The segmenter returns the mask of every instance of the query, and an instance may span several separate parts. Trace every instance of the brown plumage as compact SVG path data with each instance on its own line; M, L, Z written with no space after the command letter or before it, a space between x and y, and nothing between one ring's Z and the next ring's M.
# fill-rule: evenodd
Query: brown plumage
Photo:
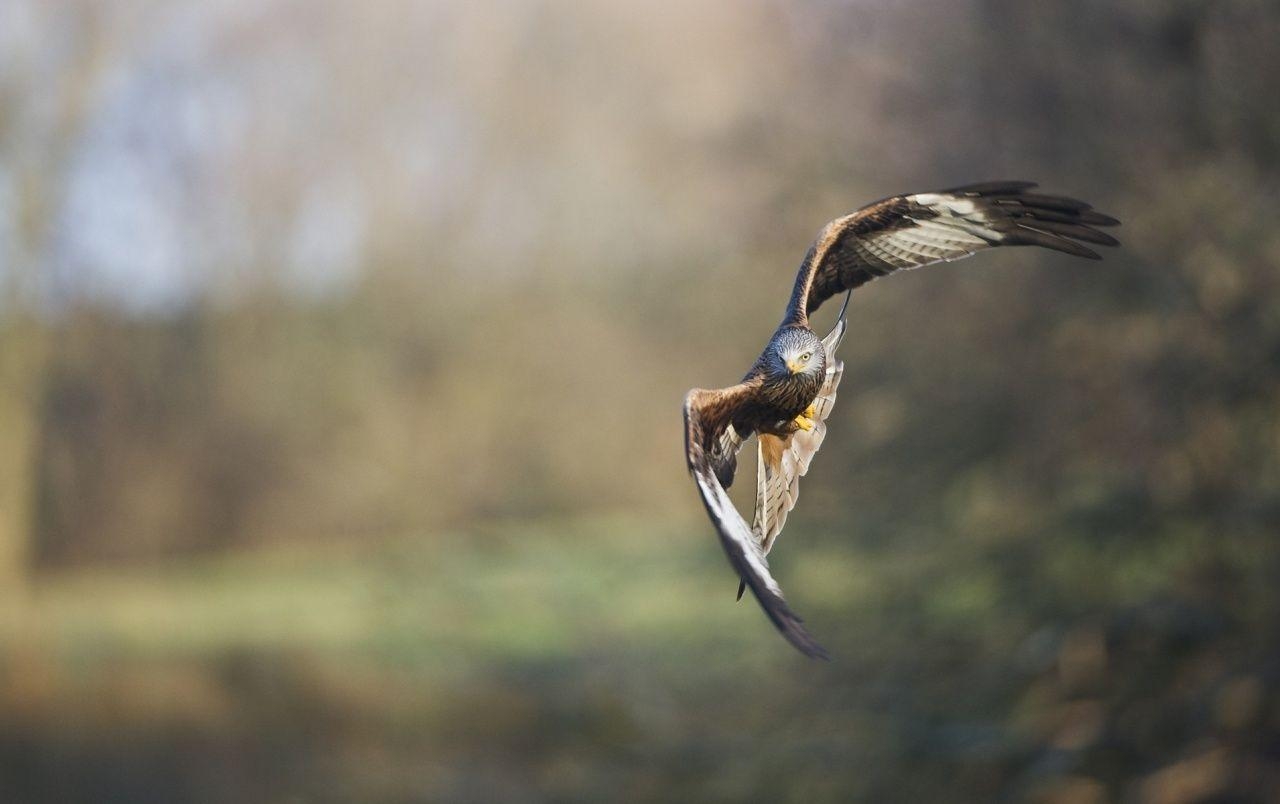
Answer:
M718 390L693 389L686 397L684 409L687 464L729 559L745 588L750 588L771 621L794 646L810 657L827 658L827 652L811 637L786 602L765 558L798 497L798 484L825 437L825 421L832 408L844 366L834 355L844 332L848 297L832 332L820 340L809 328L809 315L827 299L889 273L962 258L991 247L1033 245L1095 260L1100 256L1078 241L1115 247L1117 240L1093 227L1118 225L1117 221L1074 199L1030 193L1034 182L992 182L885 199L825 225L801 264L783 322L740 384ZM736 472L736 456L744 440L755 434L759 443L756 513L749 528L726 494Z

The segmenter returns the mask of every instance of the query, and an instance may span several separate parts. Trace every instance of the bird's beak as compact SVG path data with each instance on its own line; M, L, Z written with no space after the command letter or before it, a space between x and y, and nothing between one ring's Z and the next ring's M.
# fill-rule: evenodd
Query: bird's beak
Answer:
M791 374L797 374L804 370L804 364L800 362L792 360L787 360L786 365Z

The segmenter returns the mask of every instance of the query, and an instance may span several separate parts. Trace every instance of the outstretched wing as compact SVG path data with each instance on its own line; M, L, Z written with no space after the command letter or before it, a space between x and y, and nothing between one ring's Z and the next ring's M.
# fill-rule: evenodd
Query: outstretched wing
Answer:
M787 605L780 588L771 575L762 547L730 499L722 482L729 465L724 454L725 446L731 444L734 451L742 444L737 434L727 439L735 413L741 406L752 403L756 388L748 383L721 390L691 390L685 399L684 412L687 462L707 511L716 528L727 557L741 579L753 592L766 614L787 640L807 656L826 659L828 654L803 627L801 619ZM727 470L727 481L732 482L732 467Z
M807 473L811 460L823 443L826 433L825 421L833 408L843 369L843 362L836 358L836 351L846 331L846 320L843 309L835 325L822 342L827 356L824 382L814 402L815 413L813 430L800 430L785 438L764 434L758 438L757 490L755 514L752 529L764 553L768 553L783 528L788 514L795 506L798 498L799 478Z
M784 322L806 324L808 318L827 298L892 272L967 257L980 250L1000 246L1039 246L1086 258L1098 259L1100 255L1076 241L1108 246L1119 245L1113 237L1092 227L1118 225L1118 220L1092 210L1090 204L1073 199L1026 192L1037 185L1031 182L988 182L933 192L893 197L875 203L825 225L810 248L799 271Z

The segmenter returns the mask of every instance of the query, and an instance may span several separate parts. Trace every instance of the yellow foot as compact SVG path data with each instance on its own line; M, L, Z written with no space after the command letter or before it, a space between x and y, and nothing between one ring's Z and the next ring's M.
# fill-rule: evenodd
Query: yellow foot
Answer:
M816 416L816 409L814 405L810 404L803 413L802 416L809 419L814 419Z
M811 431L815 425L814 420L804 415L796 416L793 421L800 430Z

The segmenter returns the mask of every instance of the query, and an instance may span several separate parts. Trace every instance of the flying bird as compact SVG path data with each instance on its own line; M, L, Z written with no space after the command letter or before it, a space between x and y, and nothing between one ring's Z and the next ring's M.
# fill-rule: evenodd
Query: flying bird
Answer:
M1093 227L1118 225L1118 221L1075 199L1033 193L1036 183L1011 181L975 184L938 191L890 197L824 225L803 259L782 323L740 383L716 390L692 389L683 402L687 465L730 562L740 577L739 596L749 587L770 620L793 646L811 658L830 658L788 605L766 559L797 500L799 478L805 475L826 434L826 421L834 404L844 365L835 355L845 330L850 291L882 275L971 256L978 251L1001 246L1038 246L1089 259L1100 257L1080 242L1116 247L1118 240ZM749 527L725 491L733 482L739 449L752 434L758 438L756 509ZM833 329L821 339L810 328L809 317L823 302L842 291L847 294Z

